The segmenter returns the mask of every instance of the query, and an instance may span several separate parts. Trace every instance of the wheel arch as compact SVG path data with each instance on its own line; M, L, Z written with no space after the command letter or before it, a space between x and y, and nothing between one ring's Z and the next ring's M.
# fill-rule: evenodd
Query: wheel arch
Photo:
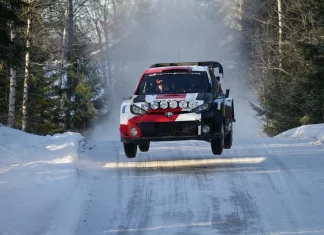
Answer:
M227 119L234 120L235 118L234 103L234 99L232 98L226 98L224 103L225 109L225 118Z

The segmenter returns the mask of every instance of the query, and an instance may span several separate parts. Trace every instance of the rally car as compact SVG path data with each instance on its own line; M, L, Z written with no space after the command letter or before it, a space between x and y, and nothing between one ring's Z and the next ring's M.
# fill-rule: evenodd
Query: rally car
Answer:
M233 122L235 122L234 109L234 102L232 98L229 98L229 88L224 95L219 80L224 75L222 65L214 61L205 61L201 62L161 63L151 65L143 74L140 79L134 93L131 97L125 98L121 106L120 121L120 133L124 148L125 154L128 158L133 158L137 155L137 146L141 152L146 152L150 149L150 141L202 140L210 142L212 153L216 155L220 155L224 149L230 149L232 145L233 133Z

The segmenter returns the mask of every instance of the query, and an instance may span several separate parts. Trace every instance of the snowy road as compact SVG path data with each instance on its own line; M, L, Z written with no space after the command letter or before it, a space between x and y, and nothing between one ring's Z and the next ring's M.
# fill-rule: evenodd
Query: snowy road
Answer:
M152 143L149 153L141 153L133 160L129 160L125 156L120 142L97 143L95 148L81 154L79 163L79 196L80 210L65 214L68 219L61 221L56 232L73 217L77 217L75 234L270 234L324 234L324 146L313 144L311 139L279 137L281 138L263 138L235 139L234 148L225 151L222 156L213 156L208 143L195 141Z

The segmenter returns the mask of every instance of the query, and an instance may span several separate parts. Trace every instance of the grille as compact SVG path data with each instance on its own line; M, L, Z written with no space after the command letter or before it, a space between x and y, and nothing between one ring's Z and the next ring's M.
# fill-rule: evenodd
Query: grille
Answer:
M156 112L151 112L148 114L153 115L165 115L166 111L161 111L163 112L158 111ZM191 113L191 111L175 111L173 112L172 110L173 114L182 114Z
M153 123L149 122L141 123L137 124L141 130L142 132L142 136L145 137L158 137L179 136L189 136L198 135L198 122L194 122L193 121L189 122L169 122L165 123L155 122Z

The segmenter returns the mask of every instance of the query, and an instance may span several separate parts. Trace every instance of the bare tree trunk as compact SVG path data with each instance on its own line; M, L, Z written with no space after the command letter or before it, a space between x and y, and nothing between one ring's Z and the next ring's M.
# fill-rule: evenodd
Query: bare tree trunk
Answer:
M8 125L9 127L13 127L14 126L15 118L15 113L16 95L16 70L15 66L11 65L10 68L10 83L9 100L9 104L8 121ZM14 23L11 23L10 28L11 32L10 33L11 37L11 41L13 41L14 40L16 36L15 27Z
M114 39L115 41L117 37L118 39L117 30L117 11L116 0L112 0L113 8L113 31Z
M68 7L67 28L67 45L66 58L67 62L66 81L66 95L65 100L67 105L71 100L72 92L72 78L69 73L69 68L71 65L72 60L73 40L73 27L74 23L73 20L74 16L73 7L73 0L68 0ZM65 130L69 129L70 128L71 120L71 112L70 108L66 107L65 108Z
M73 20L74 16L73 9L73 0L68 0L68 20L67 25L68 23L67 32L67 59L69 63L72 58L72 54L73 38Z
M118 34L117 17L117 11L116 0L112 0L113 8L113 27L112 32L113 30L113 42L116 42L117 37L118 39ZM110 69L109 67L110 75L110 87L111 97L114 98L115 96L115 87L113 72L111 66L112 68L112 61L109 60L112 58L108 58L109 62Z
M240 0L239 14L239 19L242 20L243 10L244 0Z
M67 42L66 43L67 38L67 34L68 16L68 5L66 2L65 6L65 10L64 14L65 20L63 32L62 38L61 51L61 56L59 64L58 72L59 74L59 83L58 85L59 89L62 89L63 82L64 66L64 61L66 60Z
M59 87L61 94L61 100L60 104L61 114L63 118L65 132L69 128L70 122L70 111L68 107L66 107L70 100L71 78L70 79L68 68L70 65L72 47L73 25L73 0L66 0L65 5L64 20L65 22L63 31L61 55L59 67Z
M282 66L282 44L283 36L282 38L283 33L282 18L282 4L281 0L277 0L278 10L278 27L279 33L278 31L279 37L278 41L279 53L279 67L281 70Z
M110 54L110 48L109 27L109 21L108 2L105 3L105 8L103 12L104 22L103 28L105 48L105 53L104 53L106 69L107 82L106 85L106 90L108 93L110 97L112 93L112 78L111 73Z
M28 6L27 13L27 20L26 39L26 45L25 64L24 84L23 98L22 111L23 116L22 119L22 130L25 131L27 130L28 109L27 107L28 105L28 92L29 84L30 56L30 37L31 23L31 19L30 6ZM30 1L30 0L28 0L27 2L29 5Z
M98 22L95 21L96 31L97 34L100 53L100 62L101 70L103 78L103 86L106 91L106 87L107 79L108 79L107 74L106 61L104 53L104 46L103 44L101 30Z
M67 73L66 69L65 64L67 60L67 38L68 18L68 0L66 0L65 4L64 17L64 26L62 38L61 51L61 58L60 58L58 74L59 74L59 82L58 87L60 94L61 98L60 103L60 114L63 119L64 130L68 129L67 128L66 118L65 113L65 106L64 108L65 100L65 92L63 92L63 78L66 73Z

